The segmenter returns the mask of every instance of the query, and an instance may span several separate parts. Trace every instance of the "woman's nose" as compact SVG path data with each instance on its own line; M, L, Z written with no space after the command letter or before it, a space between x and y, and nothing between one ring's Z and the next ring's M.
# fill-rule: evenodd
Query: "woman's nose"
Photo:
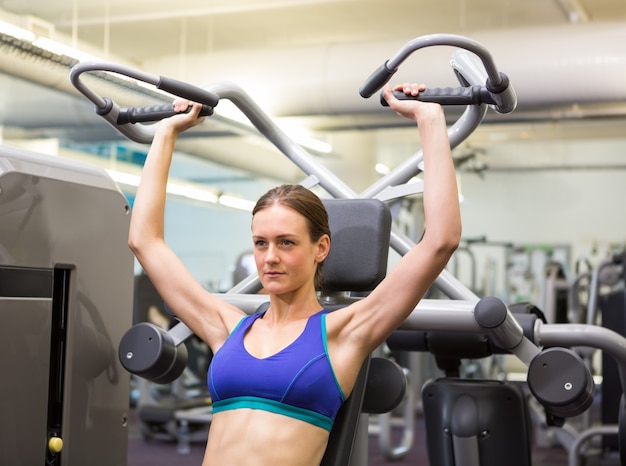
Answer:
M270 244L267 249L265 256L265 261L269 263L275 263L277 262L279 258L277 253L276 246Z

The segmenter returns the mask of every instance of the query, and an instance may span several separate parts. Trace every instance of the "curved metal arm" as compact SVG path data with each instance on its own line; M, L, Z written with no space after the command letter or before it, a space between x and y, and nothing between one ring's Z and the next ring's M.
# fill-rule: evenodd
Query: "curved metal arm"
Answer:
M70 70L70 79L75 88L95 104L96 113L101 116L118 131L131 140L141 143L150 143L154 136L154 125L132 124L127 117L127 113L133 113L133 109L121 109L119 105L109 98L101 96L88 86L81 78L82 74L88 72L107 72L114 73L134 79L155 86L156 88L174 95L201 103L206 106L202 113L204 115L210 115L219 101L219 97L200 88L184 82L169 78L148 73L126 66L113 63L99 62L80 62ZM162 113L162 108L153 107L153 113L160 113L162 118L172 114ZM149 112L150 106L139 110L144 116Z

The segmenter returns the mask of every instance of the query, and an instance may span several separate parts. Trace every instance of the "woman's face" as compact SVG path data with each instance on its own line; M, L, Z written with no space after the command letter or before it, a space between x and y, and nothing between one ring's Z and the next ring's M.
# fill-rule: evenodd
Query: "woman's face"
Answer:
M313 281L317 264L326 257L328 250L328 241L324 238L315 243L311 241L306 219L293 209L279 204L275 204L259 211L254 215L252 222L252 234L254 246L254 256L261 283L266 291L271 294L283 294L296 291L304 286L314 287Z

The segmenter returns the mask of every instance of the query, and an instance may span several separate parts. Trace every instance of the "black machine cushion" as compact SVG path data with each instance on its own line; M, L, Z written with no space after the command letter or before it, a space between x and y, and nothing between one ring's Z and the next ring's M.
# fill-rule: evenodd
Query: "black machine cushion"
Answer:
M422 390L428 454L432 465L449 466L456 464L455 457L461 457L469 464L479 464L483 466L530 466L532 458L531 451L531 423L525 395L519 386L500 381L471 379L441 378L426 382ZM476 451L470 447L467 452L455 451L453 438L458 438L477 445L479 458L467 457L468 451Z
M328 212L331 232L331 250L323 266L324 281L323 288L325 292L340 291L354 291L358 292L371 291L386 275L391 223L391 215L387 206L381 201L374 199L324 199L324 204Z

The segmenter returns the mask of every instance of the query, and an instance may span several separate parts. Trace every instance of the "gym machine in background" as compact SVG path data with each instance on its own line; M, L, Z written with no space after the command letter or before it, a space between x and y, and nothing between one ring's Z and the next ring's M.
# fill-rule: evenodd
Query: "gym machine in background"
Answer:
M0 464L9 466L50 465L94 465L121 466L126 464L128 432L129 374L120 366L116 347L132 320L133 257L126 245L129 220L129 204L105 171L84 164L0 146L0 313L3 331L0 340L0 420Z

